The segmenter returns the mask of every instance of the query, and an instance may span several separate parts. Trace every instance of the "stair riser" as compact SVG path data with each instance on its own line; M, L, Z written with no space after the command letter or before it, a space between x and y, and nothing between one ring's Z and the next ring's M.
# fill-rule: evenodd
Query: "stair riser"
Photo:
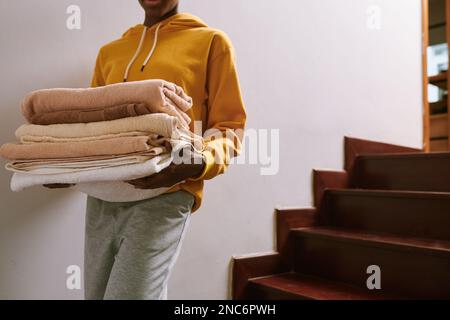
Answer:
M296 272L314 275L332 280L347 282L367 289L366 281L370 275L366 273L368 265L378 265L381 269L381 290L396 293L415 298L450 298L450 260L444 257L389 249L364 245L359 243L343 242L333 239L297 235L294 239L295 243L294 268Z
M233 276L232 283L232 299L245 299L246 294L245 294L247 285L250 278L265 276L279 273L288 272L291 268L285 264L280 254L276 253L269 253L267 254L244 257L233 257L232 272Z
M352 171L350 183L352 188L393 190L430 191L450 192L450 158L446 159L435 157L431 158L385 159L371 159L357 158Z
M450 199L432 198L413 198L365 195L344 194L325 192L325 202L320 214L321 223L328 225L350 229L361 230L371 232L385 232L404 236L450 240Z
M248 299L271 300L309 300L309 298L286 292L273 288L258 285L253 283L249 283L246 289L246 293L243 299Z

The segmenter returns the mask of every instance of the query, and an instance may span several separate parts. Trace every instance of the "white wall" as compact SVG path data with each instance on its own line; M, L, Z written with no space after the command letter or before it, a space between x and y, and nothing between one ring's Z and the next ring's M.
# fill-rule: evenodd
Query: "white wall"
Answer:
M342 168L342 142L344 134L416 147L421 147L422 134L421 103L420 0L277 0L181 0L182 10L196 14L210 24L227 32L236 47L239 76L248 112L248 128L280 128L280 170L276 176L261 176L258 165L234 165L226 175L206 183L203 207L194 215L182 251L170 282L169 299L223 299L229 297L229 265L231 255L274 250L274 226L273 207L278 206L309 206L311 202L311 168ZM142 21L142 13L137 1L42 0L37 3L29 1L0 1L0 42L2 46L0 99L2 111L0 131L0 142L12 141L15 128L23 122L19 112L19 100L28 91L39 88L63 86L67 87L88 86L97 49L103 44L117 37L129 26ZM65 268L73 263L82 266L83 250L84 196L71 191L48 191L38 188L18 193L8 191L10 174L2 170L0 174L0 298L78 299L83 297L81 290L68 291L65 287ZM70 31L65 28L66 8L70 4L80 5L82 12L82 30ZM381 10L381 30L371 30L366 27L368 5L378 5Z

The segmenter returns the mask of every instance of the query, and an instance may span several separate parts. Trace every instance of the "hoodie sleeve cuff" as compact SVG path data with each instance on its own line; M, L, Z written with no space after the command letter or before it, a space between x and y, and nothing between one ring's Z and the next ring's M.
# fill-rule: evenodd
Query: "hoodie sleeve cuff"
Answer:
M214 155L209 150L206 150L202 151L202 154L205 164L204 168L202 172L199 176L190 178L187 180L194 181L204 180L208 172L210 171L214 164L215 160Z

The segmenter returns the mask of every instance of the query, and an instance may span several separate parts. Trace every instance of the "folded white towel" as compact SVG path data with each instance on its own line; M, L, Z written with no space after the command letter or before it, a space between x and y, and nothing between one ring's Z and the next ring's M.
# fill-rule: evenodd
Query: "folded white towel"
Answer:
M14 173L11 180L11 191L20 191L28 187L45 184L65 183L76 184L86 182L115 181L124 181L131 180L151 175L160 171L169 166L173 160L175 155L179 153L180 149L192 146L187 141L176 140L172 142L172 152L159 155L149 160L142 163L91 170L54 174L48 174Z
M10 171L21 173L28 173L36 175L47 174L56 174L89 170L95 170L109 167L113 167L136 164L146 162L157 155L141 155L120 157L118 158L83 161L54 163L34 164L26 164L28 163L21 164L9 163L5 165L5 168Z
M75 189L94 197L105 201L114 202L124 202L137 201L154 197L164 193L172 187L168 187L153 189L138 189L128 183L121 181L105 181L101 182L97 182L81 183L76 185ZM175 161L187 161L202 157L200 153L188 148L185 148L182 156Z
M143 163L114 167L65 173L51 174L14 173L11 179L11 191L20 191L28 187L37 185L61 183L77 184L82 182L105 181L120 181L136 179L156 173L169 166L172 161L172 158L170 154L162 154L164 155L157 156Z

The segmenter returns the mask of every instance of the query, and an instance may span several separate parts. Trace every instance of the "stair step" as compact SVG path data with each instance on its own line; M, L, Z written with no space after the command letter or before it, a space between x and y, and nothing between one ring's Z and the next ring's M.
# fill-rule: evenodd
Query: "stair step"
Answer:
M363 244L369 246L375 246L388 249L399 250L410 252L415 252L423 254L429 254L439 256L450 259L450 242L437 240L407 237L402 237L390 234L382 233L367 233L357 230L348 230L329 227L315 227L311 228L297 228L290 230L301 235L305 235L307 234L312 237L316 237L325 238L338 241Z
M378 190L346 189L327 189L324 193L322 206L319 214L321 224L347 229L358 230L369 232L382 232L410 237L423 238L429 238L439 240L450 240L450 193L436 192L406 191Z
M391 154L370 154L357 156L354 162L350 178L350 185L352 188L375 189L398 190L425 191L433 191L450 192L450 152L433 152L431 153L413 153Z
M321 278L292 272L250 279L248 289L252 294L252 298L257 299L269 299L273 300L292 299L332 300L374 300L400 299L398 296L390 295L378 290L371 290L349 285L344 283L336 282Z
M299 273L308 274L336 281L345 282L359 287L366 288L366 282L370 274L367 273L367 267L374 265L379 266L381 270L381 288L386 291L418 298L450 298L450 241L437 241L415 238L407 238L381 233L365 233L360 231L339 229L330 227L315 227L292 229L294 236L294 270Z

